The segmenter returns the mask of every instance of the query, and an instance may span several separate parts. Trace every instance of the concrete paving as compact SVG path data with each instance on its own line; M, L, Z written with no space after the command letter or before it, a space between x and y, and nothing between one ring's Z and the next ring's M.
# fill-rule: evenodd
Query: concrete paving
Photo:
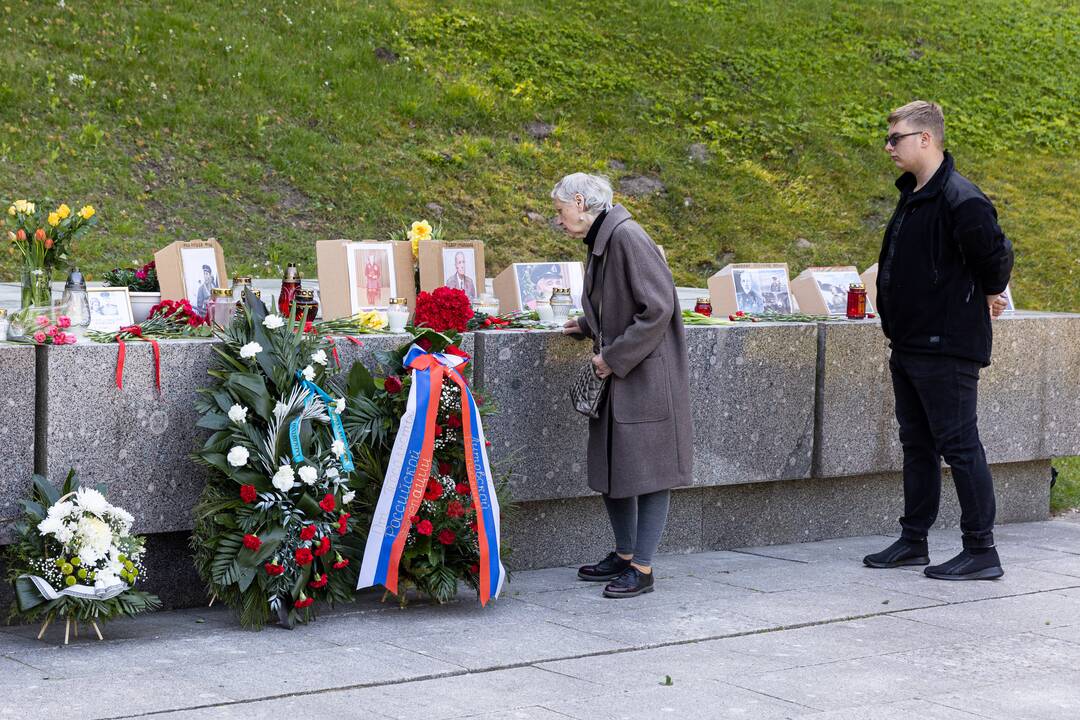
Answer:
M486 610L464 593L458 602L438 607L416 601L404 610L382 604L375 591L296 630L243 631L222 607L159 613L106 625L104 643L82 636L64 648L55 629L40 643L34 627L0 627L0 718L154 718L177 720L286 717L538 719L735 718L809 720L1028 720L1080 718L1080 523L1051 521L1001 526L996 536L1007 574L996 582L950 583L926 579L919 569L873 570L861 566L860 557L891 542L878 536L657 558L657 592L631 600L604 600L598 586L577 581L572 567L519 572ZM933 560L945 560L959 549L956 532L931 537Z

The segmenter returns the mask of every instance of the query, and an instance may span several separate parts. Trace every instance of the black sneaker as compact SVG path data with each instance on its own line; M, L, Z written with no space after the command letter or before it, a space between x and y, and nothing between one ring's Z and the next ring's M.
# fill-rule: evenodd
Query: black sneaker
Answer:
M596 564L579 567L578 574L579 579L596 582L608 581L617 577L630 567L631 561L620 557L617 553L612 552L603 560Z
M646 574L631 566L606 586L602 595L607 598L623 598L634 597L654 590L654 579L652 573Z
M928 549L926 541L911 541L901 538L884 550L864 557L863 561L866 566L874 568L893 568L907 566L928 565L930 561L928 554Z
M966 548L953 558L942 564L925 568L923 573L930 578L946 580L991 580L999 578L1004 574L996 548L992 547L982 552L973 553Z

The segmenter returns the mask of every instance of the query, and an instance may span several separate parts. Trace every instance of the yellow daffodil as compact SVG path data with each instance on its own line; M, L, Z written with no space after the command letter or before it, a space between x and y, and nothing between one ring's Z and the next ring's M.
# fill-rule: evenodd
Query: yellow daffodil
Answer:
M384 328L387 324L387 321L383 314L378 311L365 311L360 313L359 319L361 326L377 330Z
M409 233L410 239L414 237L420 240L425 240L430 239L432 231L431 225L425 220L421 220L412 223Z
M21 213L25 213L29 212L28 208L29 204L26 200L16 200L12 206L17 212Z
M11 216L15 216L17 212L17 211L14 205L8 207L8 214Z
M78 215L86 220L90 219L95 213L95 210L92 206L88 205L80 209Z
M65 204L61 204L61 206L57 209L57 213L61 219L65 219L70 216L71 212L70 207Z
M49 213L47 220L49 225L55 227L60 223L61 218L57 212Z

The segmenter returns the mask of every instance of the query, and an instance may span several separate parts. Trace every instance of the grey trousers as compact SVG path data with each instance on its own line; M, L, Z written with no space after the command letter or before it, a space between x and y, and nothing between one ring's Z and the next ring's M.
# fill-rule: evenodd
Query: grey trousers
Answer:
M653 556L657 549L666 524L670 501L670 490L663 490L657 492L624 498L613 499L606 494L602 495L615 536L617 552L624 555L633 553L634 563L647 567L651 566Z

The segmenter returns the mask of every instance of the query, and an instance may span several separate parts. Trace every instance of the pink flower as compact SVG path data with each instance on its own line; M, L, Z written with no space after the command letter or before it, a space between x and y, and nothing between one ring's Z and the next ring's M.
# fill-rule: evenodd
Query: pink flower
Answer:
M57 325L61 328L66 329L71 326L71 321L70 317L66 316L60 316L57 321Z
M144 270L140 269L135 272L135 275L137 279L142 280L146 279L147 275L147 274Z
M44 331L47 336L55 338L59 334L63 334L57 326L51 325Z
M45 342L47 338L46 334L44 332L38 331L33 336L34 341L40 344Z
M39 315L36 319L36 323L39 327L43 327L50 324L49 318L43 315Z
M64 337L64 344L77 344L77 339L76 335L72 334L66 334Z

